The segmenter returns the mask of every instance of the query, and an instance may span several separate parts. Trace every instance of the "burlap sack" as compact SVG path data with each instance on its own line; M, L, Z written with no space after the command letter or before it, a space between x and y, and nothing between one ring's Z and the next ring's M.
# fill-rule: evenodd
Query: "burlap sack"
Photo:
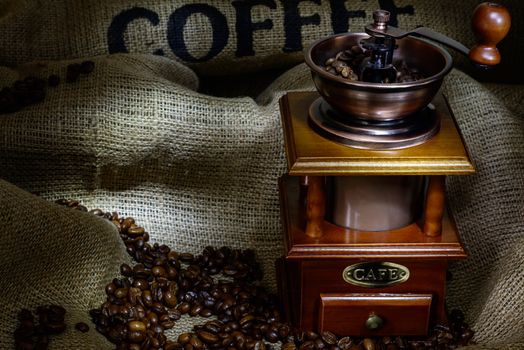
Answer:
M408 29L424 25L462 42L470 48L474 40L469 24L472 13L479 0L456 1L452 0L427 1L423 0L291 0L235 1L213 0L200 1L180 0L167 1L159 0L115 0L111 1L91 0L58 0L45 2L33 0L0 0L0 63L9 64L28 62L37 59L66 59L125 52L163 55L191 66L200 73L219 75L286 66L303 60L302 52L312 41L329 34L349 31L362 32L364 26L372 21L372 12L380 7L393 13L390 24ZM524 8L519 0L501 0L510 10L514 19L512 30L501 46L505 71L490 76L515 80L515 70L524 73L521 63L524 58L524 27L519 20L524 17Z
M41 104L1 118L0 152L2 163L0 176L32 192L37 192L45 198L76 197L89 207L98 207L138 218L160 240L176 248L197 252L208 244L256 248L267 272L273 271L273 260L281 253L277 178L286 171L276 97L267 105L257 105L251 98L221 99L202 95L194 91L198 83L197 79L186 67L164 58L152 56L117 55L97 58L95 72L73 84L63 84L48 93L46 100ZM68 62L43 64L23 68L44 76L63 71ZM17 75L11 70L3 68L0 76L14 79ZM267 282L274 287L274 273L267 273ZM309 81L309 76L300 76L301 81Z
M312 89L310 74L303 64L280 77L257 98L218 98L197 93L198 79L189 69L168 59L144 55L118 55L96 58L96 71L72 84L63 84L49 92L45 101L16 113L0 116L0 177L30 192L38 192L45 199L77 198L90 208L98 207L134 217L149 231L153 240L183 251L198 252L206 245L254 248L264 268L266 286L275 290L274 260L282 254L282 245L276 180L286 169L277 99L286 91ZM524 323L523 221L523 181L524 151L522 119L512 113L496 96L462 73L454 71L446 79L445 90L478 169L474 176L449 178L449 200L462 237L471 256L467 261L453 265L454 280L450 282L448 303L464 310L476 333L476 339L486 348L522 348ZM73 308L71 319L85 319L87 310L103 299L102 284L117 274L118 263L125 257L113 229L93 218L56 208L1 181L0 218L9 224L3 234L5 248L0 256L0 266L9 268L2 275L8 286L0 303L3 337L12 334L16 308L55 301ZM63 75L67 61L26 65L19 70L0 68L0 85L5 86L27 71L43 76L58 72ZM77 347L76 336L56 343L57 348L102 348L100 337L90 332L83 346ZM57 273L50 276L40 262L50 260L49 251L59 251ZM29 256L25 247L28 241L41 246L33 260L19 258ZM100 272L86 285L85 275L92 269ZM30 281L19 284L25 275ZM87 262L78 268L78 260Z
M524 120L507 109L504 104L486 89L471 82L463 75L452 74L446 81L445 93L449 98L459 125L463 133L477 168L475 176L456 176L448 178L448 193L449 203L457 221L461 237L470 255L468 259L453 266L454 279L449 285L449 302L452 306L465 308L480 342L490 342L493 338L510 342L524 340L524 238Z

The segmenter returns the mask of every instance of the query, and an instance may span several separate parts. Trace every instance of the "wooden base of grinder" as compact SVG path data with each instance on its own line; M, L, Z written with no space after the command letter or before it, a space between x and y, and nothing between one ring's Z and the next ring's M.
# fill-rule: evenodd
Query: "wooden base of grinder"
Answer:
M283 176L280 182L281 207L285 233L286 254L277 264L280 297L286 308L286 316L292 324L302 329L311 329L320 332L328 330L340 336L426 335L432 325L446 322L445 301L446 272L449 260L462 259L467 256L459 240L453 218L446 214L442 221L441 235L433 237L424 234L417 222L396 230L376 232L358 231L334 225L324 220L317 228L321 234L317 237L305 235L306 223L306 196L307 186L301 185L299 177Z

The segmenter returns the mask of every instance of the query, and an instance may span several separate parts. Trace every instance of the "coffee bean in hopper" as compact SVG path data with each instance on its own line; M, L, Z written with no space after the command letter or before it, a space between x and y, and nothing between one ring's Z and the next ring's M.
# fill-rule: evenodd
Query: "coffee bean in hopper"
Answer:
M370 51L364 51L359 45L355 45L347 49L339 52L334 56L327 59L324 63L323 67L327 72L351 81L355 81L359 80L358 73L363 62L366 57L369 57ZM418 69L416 67L408 66L404 60L401 60L394 63L397 73L396 82L402 83L407 82L411 82L425 78L424 74Z

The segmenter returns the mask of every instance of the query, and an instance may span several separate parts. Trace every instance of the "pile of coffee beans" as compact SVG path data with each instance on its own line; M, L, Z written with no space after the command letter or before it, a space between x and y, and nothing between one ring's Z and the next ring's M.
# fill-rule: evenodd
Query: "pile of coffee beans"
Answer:
M26 77L25 79L16 81L9 87L4 87L0 92L0 114L17 112L26 106L32 105L42 101L45 97L46 93L45 90L46 82L42 79L34 77Z
M28 106L33 105L44 100L46 93L46 86L55 87L59 85L60 81L60 77L56 74L52 74L46 80L32 76L25 77L24 79L15 81L11 86L0 89L0 114L14 113ZM66 82L76 82L79 78L80 74L90 74L94 69L94 62L89 60L78 64L75 63L68 65L66 73Z
M94 69L94 63L95 62L87 60L89 61L83 61L83 62L79 64L75 63L68 65L66 73L66 82L70 83L72 82L76 82L79 78L81 74L90 74Z
M262 273L252 250L236 250L225 247L219 248L207 247L198 255L176 252L165 245L151 244L149 234L130 217L119 217L117 213L104 212L98 208L89 212L111 221L117 228L128 252L137 263L133 266L122 264L120 268L121 276L105 286L106 300L99 308L91 310L90 314L97 331L101 333L119 349L136 350L141 349L190 350L227 349L266 350L278 345L285 350L364 350L427 349L453 349L459 346L470 344L473 333L465 322L461 311L453 311L450 316L450 326L438 325L425 338L401 337L361 338L357 337L339 337L330 332L317 333L298 329L283 321L277 297L267 292L260 284ZM183 314L193 316L210 317L209 321L194 327L192 332L180 334L176 339L167 339L165 331L174 327ZM82 211L89 211L77 201L60 199L57 203Z
M60 334L64 332L66 328L64 318L66 311L63 307L56 305L49 305L47 306L40 306L36 309L37 319L31 311L27 309L22 309L18 316L20 324L14 333L15 347L17 350L38 349L47 349L50 340L50 336Z
M367 57L369 57L371 52L368 50L364 50L358 45L354 45L349 49L338 52L335 56L327 59L324 65L324 69L328 72L336 76L340 76L348 80L353 81L359 80L358 72L360 71L363 60ZM425 77L416 67L408 67L404 60L393 62L397 72L396 82L411 82L425 78Z

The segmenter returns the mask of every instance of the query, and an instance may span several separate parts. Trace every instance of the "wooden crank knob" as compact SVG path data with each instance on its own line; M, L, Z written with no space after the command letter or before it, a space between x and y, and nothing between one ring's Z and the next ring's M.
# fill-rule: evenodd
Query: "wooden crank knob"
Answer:
M506 36L509 31L511 23L511 17L508 10L503 6L496 3L489 2L485 2L478 5L475 10L472 19L472 28L477 39L477 45L472 48L469 53L469 59L480 65L488 66L492 66L500 63L501 57L496 45Z

